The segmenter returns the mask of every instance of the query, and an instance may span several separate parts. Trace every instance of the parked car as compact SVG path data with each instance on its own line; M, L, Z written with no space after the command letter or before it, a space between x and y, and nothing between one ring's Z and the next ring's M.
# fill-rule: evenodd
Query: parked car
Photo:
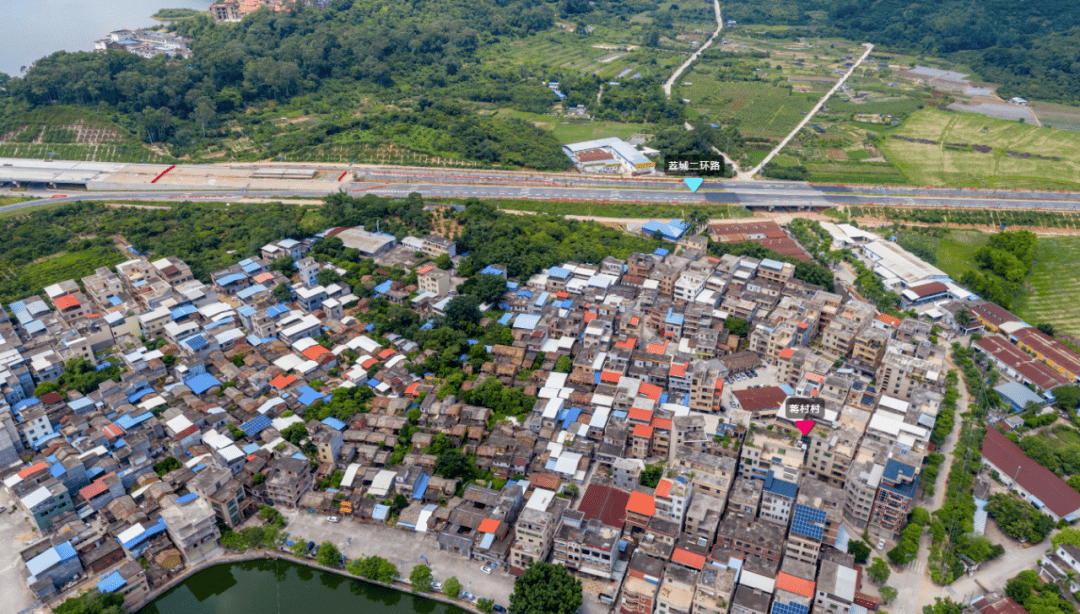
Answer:
M340 522L340 518L336 516L328 516L327 521L332 523L336 523Z
M500 605L496 604L494 604L492 610L495 612L501 614L506 614L507 612L506 608Z
M884 539L883 538L879 540L877 544L877 550L881 552L884 548L886 543Z
M465 591L460 594L460 598L470 603L476 601L476 597L471 592Z
M442 583L437 581L433 581L431 584L431 588L436 591L442 591L443 587Z
M481 570L482 572L489 575L492 574L493 570L490 566L486 565L482 565Z

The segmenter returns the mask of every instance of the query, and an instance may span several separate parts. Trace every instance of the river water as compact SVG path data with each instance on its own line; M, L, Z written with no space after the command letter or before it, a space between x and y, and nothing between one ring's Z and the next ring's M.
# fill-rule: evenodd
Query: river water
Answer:
M36 60L57 51L91 51L94 42L114 30L142 27L158 24L149 17L162 8L188 8L205 10L214 0L0 0L0 18L6 27L0 39L0 71L13 76L21 76L21 67L28 67Z
M461 609L447 604L281 560L256 560L216 566L196 573L141 610L137 614L332 614L350 612L370 614L466 614Z

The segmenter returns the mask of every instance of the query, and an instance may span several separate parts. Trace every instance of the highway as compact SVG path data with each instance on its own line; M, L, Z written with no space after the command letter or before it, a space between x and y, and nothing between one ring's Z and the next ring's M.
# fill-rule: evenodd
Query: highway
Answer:
M265 163L206 165L121 164L0 158L0 184L28 186L28 192L5 191L9 194L37 196L39 200L0 207L0 212L27 208L42 204L80 200L134 200L175 202L185 200L225 201L252 198L320 197L337 192L399 197L416 191L426 197L545 200L587 202L693 204L734 204L749 208L822 209L838 204L892 206L947 207L982 209L1028 209L1080 211L1080 193L1072 192L879 186L813 185L801 182L722 180L707 180L697 192L691 192L678 177L651 176L628 178L575 174L352 165L289 163Z

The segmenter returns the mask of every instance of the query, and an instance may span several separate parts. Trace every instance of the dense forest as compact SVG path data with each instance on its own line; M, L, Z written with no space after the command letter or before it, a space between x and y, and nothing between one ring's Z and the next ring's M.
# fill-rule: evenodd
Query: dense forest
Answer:
M748 0L735 0L725 4L725 13L740 22L795 26L783 35L798 36L808 26L834 35L934 55L945 55L970 66L984 79L1003 84L1000 93L1007 97L1015 95L1080 104L1080 20L1080 4L1069 0L1048 0L1039 2L939 0L781 0L765 3Z

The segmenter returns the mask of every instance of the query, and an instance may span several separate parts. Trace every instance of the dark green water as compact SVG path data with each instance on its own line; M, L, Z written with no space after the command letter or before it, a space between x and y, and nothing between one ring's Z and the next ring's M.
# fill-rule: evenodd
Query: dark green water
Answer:
M258 560L219 565L195 574L141 610L138 614L331 614L341 612L372 614L465 614L460 608L342 576L313 569L287 561Z

